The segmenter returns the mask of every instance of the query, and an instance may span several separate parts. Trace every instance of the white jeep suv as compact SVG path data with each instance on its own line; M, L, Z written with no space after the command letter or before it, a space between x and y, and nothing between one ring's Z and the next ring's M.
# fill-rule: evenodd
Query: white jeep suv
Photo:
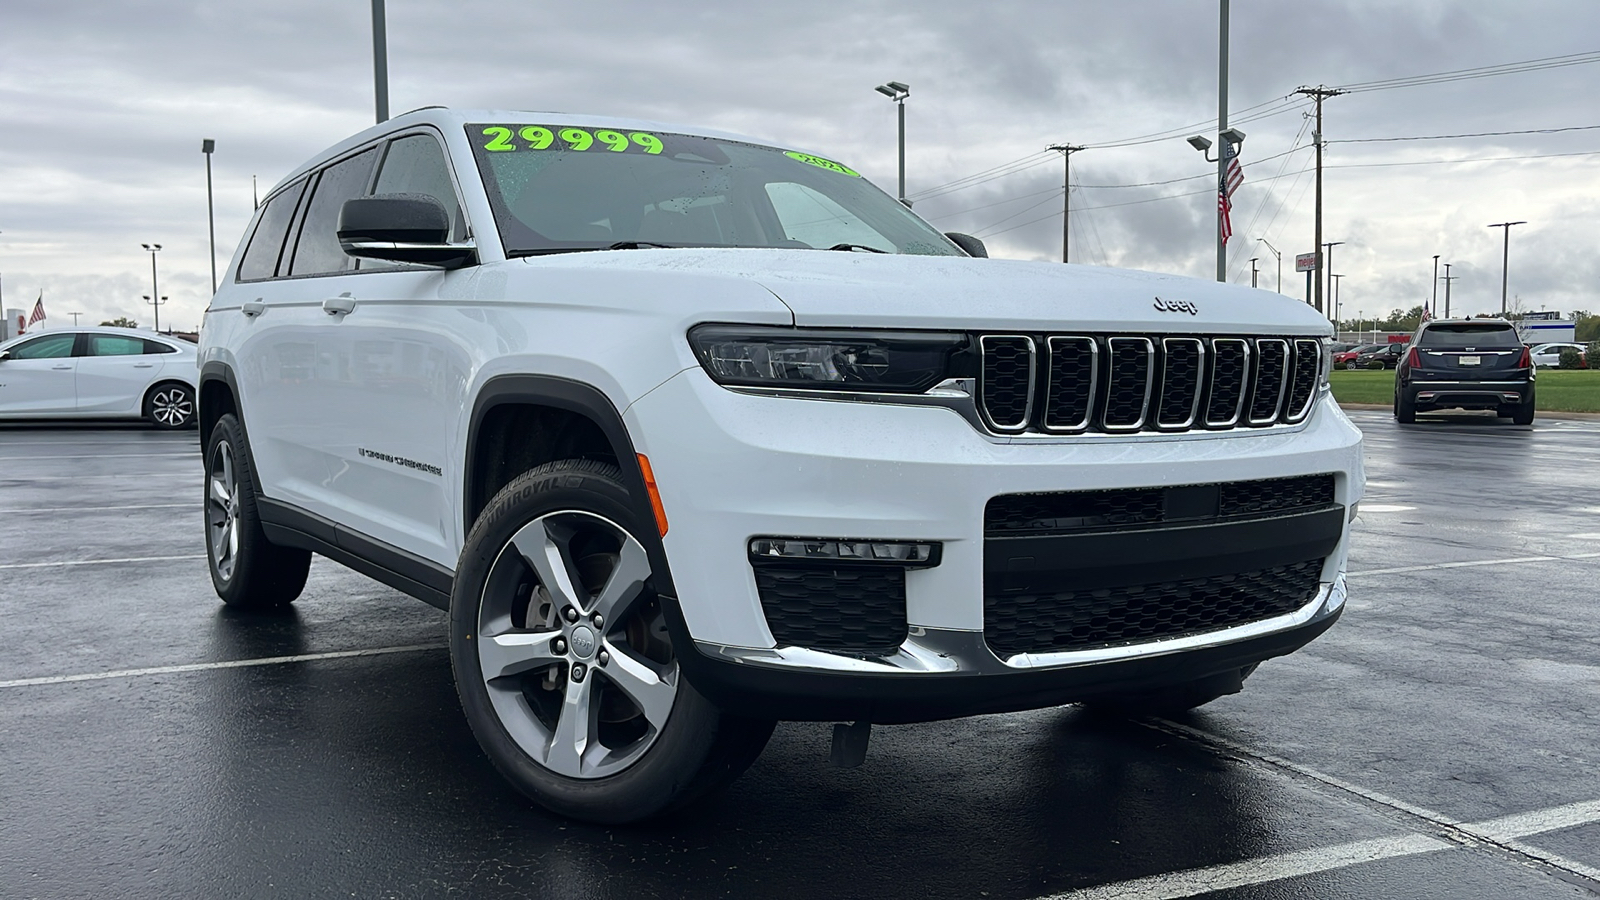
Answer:
M986 258L978 240L939 232L843 164L722 132L572 114L428 108L382 123L330 148L288 176L262 204L204 319L199 408L207 471L207 536L214 586L227 604L272 607L295 599L314 551L449 611L451 657L463 709L486 754L516 788L546 807L584 820L622 822L675 809L736 776L757 757L777 719L836 721L835 761L858 762L872 723L901 723L1080 702L1131 710L1182 710L1235 691L1262 660L1292 652L1328 629L1342 611L1348 524L1363 487L1359 435L1327 393L1329 323L1282 295L1157 274Z

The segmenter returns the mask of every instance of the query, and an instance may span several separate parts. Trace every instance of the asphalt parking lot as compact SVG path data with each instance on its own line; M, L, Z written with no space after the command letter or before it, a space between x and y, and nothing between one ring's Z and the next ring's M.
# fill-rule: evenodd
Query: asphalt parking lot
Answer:
M630 829L577 826L541 812L510 792L478 750L455 700L439 612L320 558L301 599L287 615L240 615L220 607L207 577L200 520L201 469L196 435L133 428L6 428L0 440L0 897L878 897L1556 898L1600 896L1600 493L1600 422L1541 419L1527 429L1484 415L1435 418L1402 429L1382 411L1351 412L1367 436L1369 491L1356 529L1349 610L1336 629L1297 655L1264 664L1244 690L1179 720L1107 721L1070 708L876 730L863 768L829 768L827 724L782 724L762 759L727 792L677 818Z

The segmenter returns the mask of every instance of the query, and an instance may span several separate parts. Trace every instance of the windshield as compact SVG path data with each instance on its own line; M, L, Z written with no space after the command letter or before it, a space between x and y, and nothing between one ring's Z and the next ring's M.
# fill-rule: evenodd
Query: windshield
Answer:
M504 123L466 126L508 256L643 246L750 247L875 250L888 253L961 256L962 250L850 168L812 155L722 139L657 132L627 132L566 126Z
M1435 325L1424 330L1419 345L1426 348L1451 349L1513 349L1522 347L1520 339L1512 327L1504 323L1483 324L1471 323Z

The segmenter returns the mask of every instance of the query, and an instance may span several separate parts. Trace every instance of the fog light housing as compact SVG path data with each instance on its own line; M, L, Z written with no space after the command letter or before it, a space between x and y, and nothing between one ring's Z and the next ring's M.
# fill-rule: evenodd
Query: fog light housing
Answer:
M942 547L940 542L918 541L896 541L814 538L759 537L749 540L748 551L751 561L761 563L793 563L820 562L843 564L889 565L910 568L927 568L939 565Z

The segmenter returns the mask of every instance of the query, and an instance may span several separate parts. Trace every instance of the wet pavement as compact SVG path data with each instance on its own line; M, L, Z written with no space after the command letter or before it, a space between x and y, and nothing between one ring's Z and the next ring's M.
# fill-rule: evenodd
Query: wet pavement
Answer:
M1350 607L1338 627L1298 654L1264 664L1242 692L1172 721L1101 720L1073 707L876 730L864 767L829 768L827 724L782 724L757 764L726 792L670 820L621 829L576 825L541 812L508 790L478 750L456 704L439 612L320 558L292 612L242 615L220 607L206 573L199 507L201 472L196 436L129 427L0 429L0 897L874 897L1558 898L1600 896L1600 475L1600 422L1539 420L1530 429L1482 415L1432 419L1402 429L1381 411L1351 412L1366 434L1369 484L1353 546Z

